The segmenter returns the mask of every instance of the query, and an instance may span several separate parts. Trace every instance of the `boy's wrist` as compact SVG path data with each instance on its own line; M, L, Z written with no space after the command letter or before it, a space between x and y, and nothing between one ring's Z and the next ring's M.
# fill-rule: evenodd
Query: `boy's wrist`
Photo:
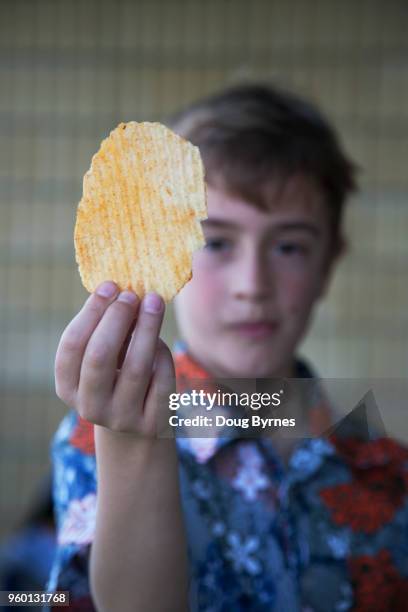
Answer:
M132 433L113 431L103 426L95 425L94 431L95 439L95 447L97 460L101 459L124 460L132 460L151 462L166 457L166 461L169 455L175 455L176 449L175 438L161 438L150 436L145 436Z

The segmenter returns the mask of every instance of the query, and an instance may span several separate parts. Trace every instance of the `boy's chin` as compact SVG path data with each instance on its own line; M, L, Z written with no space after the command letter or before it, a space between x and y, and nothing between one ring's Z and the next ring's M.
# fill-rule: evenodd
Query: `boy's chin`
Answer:
M284 372L281 364L274 363L272 359L267 359L261 362L258 360L256 363L240 358L238 354L235 358L230 358L226 361L224 369L228 374L230 376L234 378L246 378L250 379L255 378L274 378L285 377L289 375L288 372Z
M292 345L289 346L283 342L275 342L272 347L270 342L245 343L233 341L235 342L224 342L222 346L218 345L219 350L215 352L219 366L218 370L226 372L228 376L235 378L284 378L292 376L292 368L294 360L293 355Z

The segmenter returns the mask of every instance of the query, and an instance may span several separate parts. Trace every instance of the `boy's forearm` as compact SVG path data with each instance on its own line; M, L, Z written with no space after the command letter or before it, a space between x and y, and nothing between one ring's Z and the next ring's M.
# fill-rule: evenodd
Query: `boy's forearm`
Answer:
M97 607L100 612L109 612L115 610L140 612L184 612L188 611L188 570L187 547L179 493L177 454L174 439L136 439L132 434L119 434L96 425L95 438L98 472L98 502L95 538L92 548L90 565L91 589Z

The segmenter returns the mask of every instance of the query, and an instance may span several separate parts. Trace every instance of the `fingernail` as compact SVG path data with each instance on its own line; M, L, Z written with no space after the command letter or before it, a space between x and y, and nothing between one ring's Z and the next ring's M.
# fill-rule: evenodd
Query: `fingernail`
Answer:
M116 284L111 281L106 281L101 284L96 290L97 294L102 297L109 298L113 297L117 291L117 287Z
M160 296L154 293L149 293L144 297L143 305L145 312L152 314L157 314L161 312L163 305L162 300Z
M135 304L138 298L137 298L136 294L130 291L124 291L119 294L117 300L123 302L130 304Z

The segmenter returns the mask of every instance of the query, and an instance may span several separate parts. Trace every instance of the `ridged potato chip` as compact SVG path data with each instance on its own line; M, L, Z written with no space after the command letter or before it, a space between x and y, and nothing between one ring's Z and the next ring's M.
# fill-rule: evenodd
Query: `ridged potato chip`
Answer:
M120 123L101 144L99 151L93 156L91 167L84 177L82 198L78 206L74 237L76 257L83 285L92 293L103 280L114 280L122 290L131 289L141 298L147 293L153 291L161 295L166 302L170 301L192 276L192 254L205 243L200 221L207 217L204 171L198 148L183 139L160 123Z

